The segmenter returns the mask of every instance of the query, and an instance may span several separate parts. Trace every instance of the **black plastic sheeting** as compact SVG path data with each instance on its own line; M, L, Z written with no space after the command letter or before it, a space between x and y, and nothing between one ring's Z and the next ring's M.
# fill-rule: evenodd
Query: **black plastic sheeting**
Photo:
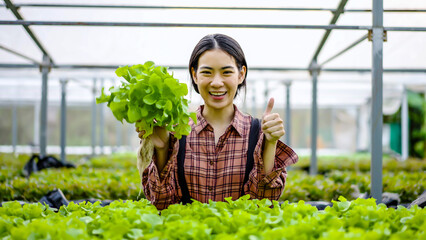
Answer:
M387 207L392 208L397 208L398 206L402 206L408 208L414 205L417 205L423 209L426 204L426 191L424 191L421 196L411 203L400 203L398 194L394 193L389 193L385 192L382 196L382 201ZM63 205L68 205L70 201L66 199L66 198L60 189L56 189L51 191L41 198L38 202L44 203L55 209L59 209ZM332 206L332 202L322 201L307 201L304 203L314 206L319 210L324 210L328 206ZM87 199L73 200L71 201L75 203L86 202L92 202L90 203L100 202L102 206L106 206L116 200L101 200L93 198ZM363 194L359 197L364 199L371 197L367 194ZM17 201L22 205L28 203L23 201ZM3 205L0 203L0 207Z
M33 172L41 171L40 170L48 168L60 168L64 167L69 168L75 168L74 164L68 162L64 162L59 160L53 156L46 156L42 158L38 155L37 154L33 154L31 158L29 160L25 165L23 170L23 174L28 178Z

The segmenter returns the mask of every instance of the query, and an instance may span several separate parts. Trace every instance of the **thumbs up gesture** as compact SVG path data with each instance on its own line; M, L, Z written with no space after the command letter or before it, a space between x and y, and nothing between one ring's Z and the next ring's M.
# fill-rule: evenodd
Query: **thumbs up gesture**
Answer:
M283 122L278 113L271 113L272 110L274 105L274 98L270 98L267 106L262 118L262 121L261 126L267 142L274 143L280 139L285 133Z

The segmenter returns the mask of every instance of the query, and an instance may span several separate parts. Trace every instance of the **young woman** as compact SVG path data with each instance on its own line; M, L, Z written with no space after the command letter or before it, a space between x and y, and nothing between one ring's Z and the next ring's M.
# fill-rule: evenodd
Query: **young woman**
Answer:
M247 66L244 54L239 44L231 37L221 34L214 34L203 37L195 47L192 53L189 63L189 68L192 84L196 92L200 94L204 101L197 111L197 125L190 119L191 133L186 138L183 167L185 176L178 176L178 163L179 141L169 132L162 128L155 128L153 133L150 137L154 145L153 160L143 172L142 183L145 196L160 210L172 204L181 202L184 194L189 192L190 198L206 203L210 200L223 202L226 197L238 198L249 193L251 198L278 200L284 189L287 174L286 167L297 162L298 157L294 151L279 140L285 133L282 118L276 113L272 113L274 98L270 99L261 120L261 130L254 142L253 167L247 172L248 180L244 182L246 167L250 128L252 123L252 117L244 114L238 110L233 101L241 88L246 86ZM187 181L183 188L179 177ZM143 132L139 132L139 137L142 138ZM139 150L139 159L141 154Z

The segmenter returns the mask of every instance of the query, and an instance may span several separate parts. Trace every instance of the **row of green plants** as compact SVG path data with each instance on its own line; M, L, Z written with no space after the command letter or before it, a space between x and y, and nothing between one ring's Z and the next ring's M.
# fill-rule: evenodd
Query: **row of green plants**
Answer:
M229 198L224 202L211 202L207 204L197 202L187 205L173 205L159 213L155 207L145 200L135 201L115 201L105 207L101 207L99 203L83 203L77 204L71 203L67 206L63 206L57 211L42 204L20 204L16 202L10 202L0 207L0 238L5 239L222 239L361 239L426 239L426 210L415 206L408 208L400 207L396 209L388 208L383 204L376 205L375 199L359 199L352 201L348 201L342 197L337 201L333 201L333 206L322 211L301 201L297 203L291 203L287 201L280 205L277 201L264 200L249 200L247 195L235 201Z
M0 201L22 200L29 202L37 201L51 190L60 189L69 200L75 200L93 198L104 200L127 199L136 199L140 191L140 182L138 170L134 167L129 169L99 168L80 167L73 169L47 169L34 173L28 178L17 176L0 182ZM280 201L288 200L295 203L300 200L311 201L328 201L335 200L341 195L351 200L356 198L362 193L370 191L370 174L347 171L335 171L322 175L312 176L303 171L292 170L288 172L286 187ZM402 203L409 203L415 200L426 188L426 175L422 172L383 172L383 191L398 193Z
M29 202L35 202L50 191L56 189L61 189L68 200L95 198L103 200L132 199L136 200L140 190L140 181L134 154L117 154L109 156L101 156L87 160L82 156L68 155L67 160L76 164L78 168L47 169L34 173L27 179L21 173L23 167L30 156L26 155L14 156L10 154L0 154L0 201L22 200ZM294 202L301 200L310 201L327 201L336 200L341 195L351 200L357 198L361 193L370 191L370 173L362 171L348 171L349 168L341 168L346 171L337 171L338 167L321 175L311 176L304 171L298 170L305 160L301 156L301 163L297 163L289 170L285 190L280 200ZM383 191L388 192L398 193L402 203L409 203L416 199L426 189L426 175L421 164L415 169L408 171L412 167L410 162L418 160L407 161L403 163L384 157L385 166L394 166L398 164L402 166L400 172L393 167L383 172ZM355 164L360 164L365 161L366 156L358 154L351 160L344 161L346 157L327 157L319 158L325 163L344 164L348 162Z
M127 169L136 166L136 153L116 153L109 155L101 155L93 157L82 155L66 155L66 161L74 164L81 167L102 168ZM19 175L21 171L32 155L24 154L20 154L16 155L8 153L0 153L0 162L1 164L0 169L4 170L8 170L12 172L16 175ZM59 159L60 159L58 155L50 155Z
M322 156L318 157L318 173L321 174L336 170L345 171L370 172L371 159L369 153L357 153L351 155L329 156ZM68 155L66 160L81 167L94 168L134 169L136 162L136 153L117 153L107 156L98 156L91 158L79 155ZM419 172L426 171L426 159L416 159L412 158L405 161L399 161L388 155L383 155L383 167L384 171L389 171L398 172L402 171L413 172ZM18 175L19 175L25 164L31 156L24 154L18 155L16 156L12 154L0 153L0 170L2 176L7 175L12 177ZM291 169L309 171L310 160L309 156L300 156L299 160L296 164L291 166Z
M344 196L350 200L358 198L361 194L370 192L370 183L371 177L369 173L360 173L349 171L336 171L330 172L325 175L320 175L312 176L302 171L290 171L288 174L286 187L280 200L288 200L292 202L296 202L300 200L311 201L328 201L335 200L340 196ZM383 192L398 193L401 203L410 203L420 196L426 188L426 174L422 172L383 172Z
M37 201L49 192L55 189L61 189L67 199L75 200L91 198L95 198L103 200L108 199L136 199L139 192L140 179L139 181L137 170L132 173L119 170L101 169L63 169L59 170L55 169L48 169L34 174L29 178L19 177L12 180L0 183L0 201L20 200L32 202Z
M335 156L322 156L318 158L317 167L318 165L318 174L324 174L336 170L341 170L363 172L370 172L371 160L370 154L366 153L356 153L358 154ZM386 171L390 171L397 172L404 171L413 172L426 171L426 159L419 159L411 158L407 160L403 161L399 161L395 158L388 155L383 155L383 169ZM293 170L294 169L309 171L310 161L309 156L301 156L298 163L292 166Z

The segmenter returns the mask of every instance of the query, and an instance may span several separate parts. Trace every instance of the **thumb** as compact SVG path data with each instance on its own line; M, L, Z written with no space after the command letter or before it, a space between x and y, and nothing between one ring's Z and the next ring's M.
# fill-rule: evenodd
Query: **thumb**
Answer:
M266 115L270 114L273 108L274 104L274 98L270 98L267 105L266 109L263 115L265 116Z

